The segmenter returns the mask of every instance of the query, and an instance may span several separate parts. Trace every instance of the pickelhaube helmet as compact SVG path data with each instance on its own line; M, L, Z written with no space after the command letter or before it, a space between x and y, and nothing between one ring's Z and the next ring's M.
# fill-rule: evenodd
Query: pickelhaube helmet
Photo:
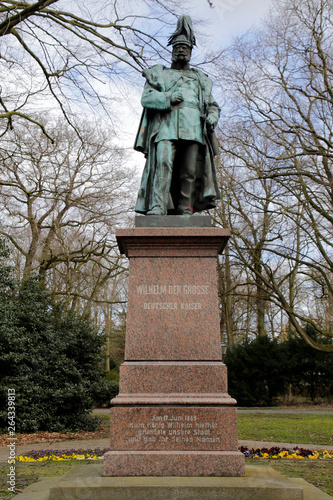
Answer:
M190 16L184 15L179 17L176 29L174 33L169 37L168 44L174 46L178 44L183 44L187 45L192 49L195 44L196 46L196 40L193 32L192 21Z

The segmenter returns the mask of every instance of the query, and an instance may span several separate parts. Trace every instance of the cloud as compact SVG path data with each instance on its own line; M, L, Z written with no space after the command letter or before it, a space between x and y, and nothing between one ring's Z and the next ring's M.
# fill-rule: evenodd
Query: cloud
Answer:
M211 38L215 39L215 44L219 46L223 45L227 45L231 43L233 38L239 35L248 29L254 24L257 24L260 20L268 11L274 0L193 0L193 7L192 12L193 16L198 16L202 15L203 19L208 20L211 24Z

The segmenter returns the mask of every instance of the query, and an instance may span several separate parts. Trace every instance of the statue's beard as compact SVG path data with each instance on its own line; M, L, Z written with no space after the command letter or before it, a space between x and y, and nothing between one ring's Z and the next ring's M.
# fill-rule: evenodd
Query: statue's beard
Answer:
M178 54L174 54L172 57L172 62L175 63L179 63L186 64L190 62L191 56L189 55Z

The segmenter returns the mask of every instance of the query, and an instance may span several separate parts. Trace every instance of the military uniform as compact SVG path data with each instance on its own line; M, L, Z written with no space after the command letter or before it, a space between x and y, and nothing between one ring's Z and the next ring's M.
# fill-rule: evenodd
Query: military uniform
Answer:
M182 205L187 205L190 196L191 213L216 206L215 201L220 198L213 157L217 153L207 132L205 123L208 116L212 116L217 123L221 111L211 94L212 82L202 71L196 69L182 70L170 69L157 65L143 72L146 82L141 101L144 110L134 148L145 153L147 160L143 174L135 210L140 213L146 213L155 207L165 206L168 213L182 213ZM182 158L178 158L179 165L174 164L179 144L184 151L191 145L200 145L192 150L197 151L194 156L195 160L185 163ZM171 103L171 96L176 90L182 92L185 100L175 105ZM174 173L178 168L179 173L178 178Z
M147 82L142 96L141 103L144 108L151 109L169 111L160 115L161 119L160 128L155 139L155 143L164 140L172 141L181 140L185 140L203 143L203 131L199 101L199 81L196 72L192 70L183 71L171 69L164 71L164 74L168 91L163 93L156 90ZM185 100L177 105L172 105L170 101L171 95L175 90L181 91L185 96Z

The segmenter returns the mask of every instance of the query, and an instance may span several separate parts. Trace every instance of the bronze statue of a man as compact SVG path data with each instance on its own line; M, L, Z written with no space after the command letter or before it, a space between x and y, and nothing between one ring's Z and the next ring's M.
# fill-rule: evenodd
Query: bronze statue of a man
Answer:
M170 69L158 64L142 72L146 80L141 102L144 109L135 143L134 149L143 152L147 158L141 181L135 211L148 215L165 215L169 214L188 215L214 207L216 200L220 198L214 163L214 155L218 154L217 142L214 133L220 114L220 110L211 93L212 83L208 76L198 69L190 68L189 64L192 48L196 44L190 16L181 16L178 21L177 28L168 40L172 47L172 64Z

